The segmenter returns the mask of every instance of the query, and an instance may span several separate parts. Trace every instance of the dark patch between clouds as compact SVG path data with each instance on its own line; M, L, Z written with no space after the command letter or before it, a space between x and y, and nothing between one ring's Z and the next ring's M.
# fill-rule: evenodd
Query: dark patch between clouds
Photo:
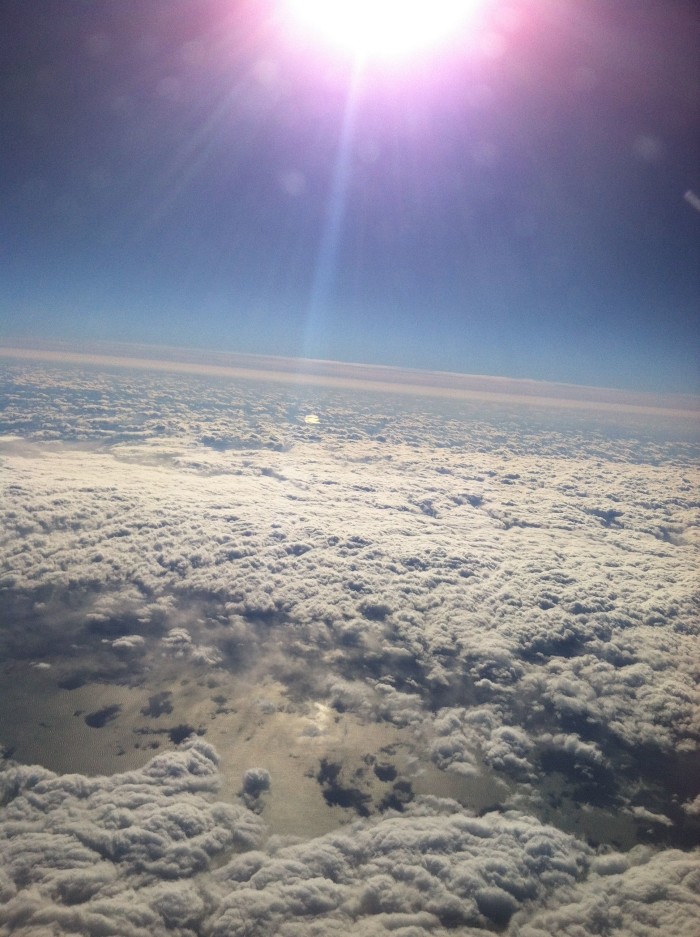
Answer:
M537 769L545 774L559 774L565 783L564 799L554 806L561 810L563 804L572 803L580 807L590 806L610 810L619 810L625 807L642 807L652 815L667 818L669 822L656 822L642 814L637 823L637 836L639 841L667 848L693 849L700 843L700 817L689 815L683 808L683 804L691 801L700 794L700 751L676 752L648 745L634 746L626 743L602 726L589 725L583 718L580 724L567 723L563 728L597 743L605 755L606 763L602 764L572 752L556 748L546 748L537 757ZM630 791L635 792L629 801Z
M379 805L379 809L382 813L387 810L394 810L400 812L404 810L405 806L413 800L414 796L413 790L410 781L404 779L400 779L393 785L391 790L382 800Z
M700 793L700 750L684 752L662 751L651 746L640 746L632 751L633 760L624 773L630 780L644 783L634 799L635 804L645 807L655 813L666 815L672 822L671 827L642 825L639 830L640 840L656 844L681 848L696 848L700 842L700 816L689 816L681 807L682 803L694 800Z
M291 544L285 547L285 551L288 555L301 556L305 553L309 552L313 548L307 544L299 543L294 543L296 544Z
M85 628L86 632L93 636L110 639L114 639L132 634L134 630L135 621L130 623L126 618L110 618L104 619L95 619L88 621Z
M497 886L493 886L476 891L475 898L478 910L498 927L505 927L514 913L518 910L519 904L512 894Z
M340 779L342 764L334 763L324 758L320 763L320 768L316 775L316 779L321 786L324 798L329 806L338 806L348 809L354 809L359 816L367 817L371 814L367 805L371 800L370 795L356 787L343 785Z
M84 718L85 723L92 728L102 728L107 724L116 719L122 708L118 703L105 707L97 711L87 714Z
M361 604L360 611L365 618L372 621L384 621L392 612L391 607L386 604L368 602Z
M579 713L575 711L559 711L547 701L544 706L544 710L554 720L561 731L577 735L584 741L593 742L600 745L604 750L613 752L618 743L616 737L609 732L604 725L592 719L589 713Z
M583 761L576 754L560 749L548 749L540 754L539 766L544 773L561 773L572 786L572 796L574 801L580 804L587 804L598 807L614 807L620 804L618 789L613 771L606 766L588 761Z
M201 736L205 734L205 730L201 727L198 729L186 724L180 724L166 731L172 743L178 745L191 736L196 735Z
M67 674L58 681L58 687L61 689L70 690L74 690L79 688L91 680L91 673L87 670L78 670Z
M382 764L376 764L374 767L374 772L377 778L382 782L387 783L395 780L397 776L397 770L394 765L387 763Z
M225 705L229 702L229 698L223 694L217 694L211 697L211 698L216 707L214 715L223 715L237 712L235 708Z
M519 654L520 658L528 663L541 662L552 657L572 658L581 655L590 641L596 637L574 622L568 621L561 623L558 630L552 629L546 632L521 636Z
M196 728L188 724L180 724L169 728L165 727L154 728L150 726L144 726L133 728L132 733L137 736L145 737L154 736L167 736L174 745L179 745L186 739L196 736L200 737L206 735L206 730L204 726L200 726ZM140 747L137 743L136 747Z
M272 439L263 439L258 436L253 435L245 437L214 435L206 435L199 438L199 442L204 446L220 452L231 450L241 451L246 450L261 450L284 451L285 446L280 440Z
M650 780L656 781L678 798L683 801L692 799L700 794L700 748L692 751L674 751L662 754L657 752L646 750L640 753L640 758L647 768L646 773Z
M604 510L600 509L585 509L587 513L598 518L604 527L616 526L621 527L625 526L617 519L622 516L624 512L616 509L608 509Z

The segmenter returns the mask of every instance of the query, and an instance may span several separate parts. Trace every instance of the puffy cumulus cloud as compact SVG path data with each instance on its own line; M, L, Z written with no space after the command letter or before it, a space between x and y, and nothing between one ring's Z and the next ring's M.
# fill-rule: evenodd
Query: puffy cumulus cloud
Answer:
M700 814L700 794L691 801L686 802L683 806L683 808L687 813L692 815L699 816Z
M700 935L700 852L688 853L675 850L652 854L640 849L633 851L627 861L604 859L586 881L567 892L565 900L550 909L539 911L527 921L513 927L513 933L519 937L549 937L552 933L565 937L597 937L604 934L614 934L620 937L655 937L660 934Z
M500 929L522 908L530 908L558 889L569 887L585 874L592 854L589 848L574 838L519 814L488 814L480 818L466 814L455 803L426 798L399 817L390 817L374 824L365 823L306 843L281 847L273 841L267 852L250 853L234 859L214 874L221 901L211 920L212 937L253 937L270 933L294 935L322 934L336 927L345 933L372 934L396 933L411 934Z
M570 725L578 722L587 726L589 732L606 730L628 744L648 744L671 750L678 746L684 747L700 734L700 695L688 679L695 664L678 660L679 672L670 661L677 659L672 655L668 656L663 664L655 669L637 661L621 668L595 655L583 655L569 660L554 659L538 670L534 682L541 692L544 700L551 705L560 723ZM690 654L694 643L682 641L679 646L686 645Z
M0 774L0 798L3 805L0 817L0 889L5 898L0 909L0 932L18 934L66 933L136 935L175 933L188 934L200 923L208 904L196 877L208 869L214 859L238 849L252 849L262 841L263 827L257 817L242 806L211 802L218 783L216 752L203 741L192 741L176 751L157 756L142 769L108 777L56 775L43 768L9 764Z
M112 648L119 651L127 652L140 650L145 645L145 639L140 635L129 635L114 639L111 643Z

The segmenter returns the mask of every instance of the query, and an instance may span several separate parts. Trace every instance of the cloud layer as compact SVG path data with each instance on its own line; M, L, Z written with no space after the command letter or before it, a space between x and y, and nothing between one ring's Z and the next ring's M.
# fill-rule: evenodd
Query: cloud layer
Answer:
M55 920L66 933L98 933L122 901L130 907L122 933L323 934L331 924L354 934L399 933L404 937L447 929L507 929L515 935L601 933L602 893L621 934L646 934L653 925L691 934L694 849L699 841L697 553L699 508L696 443L683 427L614 423L609 416L493 407L169 376L11 364L4 369L2 544L0 555L4 711L13 713L0 734L7 751L2 820L6 929L31 934ZM669 886L644 891L663 874Z

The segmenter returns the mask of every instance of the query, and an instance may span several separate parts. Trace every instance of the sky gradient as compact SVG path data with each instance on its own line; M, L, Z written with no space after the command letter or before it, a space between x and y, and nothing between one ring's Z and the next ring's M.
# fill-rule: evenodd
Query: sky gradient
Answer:
M288 20L284 3L193 0L106 3L6 0L0 12L0 89L4 103L0 119L0 336L5 344L20 338L146 342L248 353L312 357L668 392L699 393L700 213L683 195L700 189L698 157L700 134L700 15L691 1L488 2L467 34L455 37L442 54L393 68L362 67L314 43Z

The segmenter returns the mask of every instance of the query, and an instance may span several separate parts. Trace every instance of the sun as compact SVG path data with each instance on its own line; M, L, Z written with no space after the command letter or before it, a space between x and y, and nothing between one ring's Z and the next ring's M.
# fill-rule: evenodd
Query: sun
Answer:
M390 62L403 60L413 55L429 51L452 39L474 20L478 11L484 7L486 0L288 0L290 10L296 20L321 41L359 59Z

